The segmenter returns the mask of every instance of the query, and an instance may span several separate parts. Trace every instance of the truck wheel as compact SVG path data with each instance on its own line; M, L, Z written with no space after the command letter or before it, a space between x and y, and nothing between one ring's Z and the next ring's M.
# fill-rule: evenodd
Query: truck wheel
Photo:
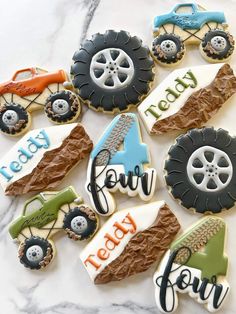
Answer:
M185 47L183 42L180 37L174 34L170 33L170 34L166 33L159 36L154 39L152 49L153 54L155 59L160 62L167 65L170 64L175 64L179 63L182 59L185 53Z
M73 208L65 215L63 223L63 227L67 234L69 238L73 239L74 240L82 240L87 239L93 236L95 233L98 227L98 220L97 216L90 208L83 205L84 206L75 207Z
M0 131L9 135L16 136L26 131L30 123L30 117L27 111L20 105L13 103L9 103L11 104L6 104L0 107Z
M227 32L223 31L224 30L214 29L216 30L211 30L206 33L204 37L200 46L201 53L202 53L204 57L209 58L216 62L220 62L225 60L228 59L233 52L234 48L234 40L232 35Z
M53 257L53 250L52 246L49 242L48 240L39 237L33 236L32 237L27 239L23 242L20 245L18 253L19 258L21 263L26 267L32 269L41 269L47 266L51 261Z
M86 40L80 50L76 52L73 57L74 63L71 68L71 73L73 77L73 86L78 89L79 94L83 100L87 102L92 109L112 113L116 111L124 111L128 109L130 105L138 106L143 96L147 94L150 88L150 82L153 81L154 75L153 70L154 64L149 52L148 48L143 46L141 41L137 36L131 37L129 33L125 31L116 32L112 30L108 30L105 34L97 34L93 35L91 40Z
M231 137L228 132L222 129L215 130L212 128L204 128L200 129L194 129L185 134L178 137L175 144L168 151L169 157L165 163L166 177L166 182L169 187L174 198L179 199L184 207L189 208L193 208L196 212L203 213L207 212L218 213L225 209L233 207L236 200L236 192L235 188L236 184L236 138Z
M81 110L81 106L78 97L72 92L68 90L63 90L65 91L60 91L52 94L47 98L45 108L45 112L49 120L53 121L52 122L60 124L61 123L68 123L72 122L76 120L80 114Z

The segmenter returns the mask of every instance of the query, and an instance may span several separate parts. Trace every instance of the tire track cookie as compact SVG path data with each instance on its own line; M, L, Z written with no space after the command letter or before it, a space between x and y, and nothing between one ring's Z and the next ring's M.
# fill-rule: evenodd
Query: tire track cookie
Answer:
M175 144L170 147L168 154L168 158L165 163L165 176L166 182L174 198L178 199L185 208L192 209L199 213L218 213L225 209L229 209L234 206L236 199L235 187L236 181L236 138L229 135L227 131L223 129L217 129L207 127L200 129L194 129L185 134L178 137Z
M80 96L89 106L92 109L109 113L127 111L132 106L137 106L148 92L150 88L150 84L154 78L153 68L154 64L147 47L143 46L142 42L137 36L131 36L127 31L121 31L117 32L113 30L109 30L102 34L98 33L92 36L92 38L85 41L80 49L76 51L73 57L74 63L71 68L71 72L73 79L73 86L77 89Z
M87 181L85 187L89 195L91 203L98 214L107 216L112 214L116 208L116 204L112 194L118 190L123 193L127 193L131 197L138 195L144 201L150 201L154 194L156 183L156 169L148 167L150 160L150 156L148 150L147 145L141 142L141 137L138 120L135 114L131 113L117 115L108 126L91 153L87 173Z
M95 237L91 240L81 253L80 258L88 273L95 284L104 284L113 281L119 281L133 275L147 270L153 263L158 262L169 247L172 241L180 228L179 222L175 216L164 201L159 201L136 207L122 210L114 213L98 232Z
M178 307L178 302L179 294L185 293L198 302L205 305L209 312L214 312L220 309L223 305L228 295L230 288L228 283L225 278L228 266L228 259L224 252L224 248L226 228L225 222L221 218L208 216L199 221L190 228L180 237L172 243L170 250L168 250L154 275L155 296L158 309L163 313L173 313Z
M176 131L199 127L208 121L225 103L236 91L236 78L232 69L229 64L216 64L214 65L208 65L179 69L172 72L157 88L153 90L139 106L138 111L149 133L157 135L173 131Z
M37 129L29 132L19 141L11 149L0 161L0 183L6 195L20 195L35 191L42 191L46 189L53 189L57 187L61 181L68 173L71 170L91 152L93 144L82 125L74 123L66 125L49 127L41 129Z
M11 237L16 240L19 244L18 256L21 263L26 267L32 269L44 269L53 259L56 252L54 244L51 238L58 232L63 230L67 233L68 237L76 241L88 239L92 237L96 232L98 228L98 217L87 205L83 204L82 198L77 194L72 186L70 186L60 191L48 191L42 192L30 199L25 203L22 215L10 224L9 230Z

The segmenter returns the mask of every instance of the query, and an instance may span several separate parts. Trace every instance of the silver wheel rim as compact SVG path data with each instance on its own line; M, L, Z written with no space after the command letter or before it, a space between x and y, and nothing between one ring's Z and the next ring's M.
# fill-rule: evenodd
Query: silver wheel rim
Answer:
M176 54L177 52L177 47L175 42L171 40L164 40L160 45L161 50L168 56L172 56Z
M67 101L63 99L58 99L54 101L52 105L52 109L54 113L59 114L61 115L66 113L68 112L70 107Z
M90 75L94 82L100 87L104 89L118 89L123 87L130 83L133 77L134 73L134 67L132 59L122 49L116 48L107 48L96 53L93 57L91 61L90 70Z
M86 218L82 216L77 216L73 218L71 222L71 229L77 234L81 234L87 230L88 226L88 224Z
M227 44L227 42L225 38L221 36L216 36L212 38L211 41L211 46L217 51L222 51L226 48Z
M3 115L2 117L2 121L3 121L5 125L9 126L13 126L14 125L19 121L19 117L17 113L13 110L6 110Z
M38 245L34 245L30 247L29 247L26 252L26 256L29 261L32 262L39 262L43 260L44 254L42 248Z
M216 192L221 190L225 188L229 183L232 177L233 173L233 169L231 161L226 153L220 150L210 146L204 146L193 152L188 161L187 168L187 174L189 179L192 184L200 190L206 192Z

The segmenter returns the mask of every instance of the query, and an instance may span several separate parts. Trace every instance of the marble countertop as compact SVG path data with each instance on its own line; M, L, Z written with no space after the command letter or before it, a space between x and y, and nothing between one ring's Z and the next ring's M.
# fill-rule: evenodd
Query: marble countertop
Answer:
M17 69L37 65L50 70L63 68L69 71L73 53L84 39L96 32L102 32L108 29L125 30L142 38L145 44L150 45L152 38L151 26L154 15L165 13L177 2L173 0L51 0L10 0L2 1L0 13L0 39L1 47L0 70L0 81L6 81ZM0 314L97 314L103 313L142 314L158 313L155 303L152 277L156 265L144 273L134 276L122 282L99 286L94 286L79 259L79 253L85 244L72 242L62 235L56 236L55 241L58 253L53 263L44 271L32 272L22 267L17 258L17 247L10 239L7 226L20 212L25 197L12 198L4 196L1 190L0 226ZM169 195L163 181L162 166L168 148L174 141L175 136L150 137L142 125L143 141L149 144L154 167L158 170L158 188L154 199L165 199L179 219L184 229L200 217L182 208ZM236 313L236 253L235 248L236 228L236 207L219 215L228 223L228 237L226 250L230 260L228 278L231 287L231 292L223 309L219 313L229 314ZM96 113L83 107L82 122L95 144L104 127L112 120L111 116ZM236 110L235 97L207 124L228 129L231 134L236 134L235 120ZM201 4L207 8L225 12L232 33L236 37L235 11L236 7L236 0L214 1L202 0ZM83 196L86 202L90 201L84 190L87 161L83 161L62 183L59 188L72 184ZM208 311L186 295L181 295L179 308L177 314L197 313L202 314ZM201 58L198 48L189 48L181 66L197 65L207 63ZM42 112L36 112L33 118L33 127L37 128L50 125ZM142 202L138 199L130 199L124 196L118 196L119 209ZM17 140L0 135L2 156ZM157 67L155 84L159 83L171 70ZM236 64L236 52L231 60L231 64Z

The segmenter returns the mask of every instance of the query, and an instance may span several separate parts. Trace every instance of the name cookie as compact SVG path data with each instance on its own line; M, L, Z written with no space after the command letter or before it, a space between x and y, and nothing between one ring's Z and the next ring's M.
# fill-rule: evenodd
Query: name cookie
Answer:
M93 239L92 239L81 253L80 256L82 262L95 284L103 284L108 282L121 280L130 276L147 270L154 262L158 262L171 243L178 231L180 226L176 217L171 211L164 201L159 201L140 206L119 211L113 214L111 218L105 223Z
M139 106L138 111L147 129L150 134L161 134L173 131L193 128L201 126L209 120L223 105L236 91L236 78L230 65L226 64L217 64L213 65L208 65L179 69L172 72L157 88L153 90Z
M72 168L87 156L91 152L93 144L91 140L85 131L82 125L74 123L62 126L56 126L40 129L33 130L28 133L19 141L12 148L0 161L0 183L6 195L19 195L34 191L40 191L55 188Z
M126 111L132 106L136 107L149 91L150 85L154 78L153 67L154 69L154 63L150 55L149 49L142 44L142 40L135 36L131 36L128 32L124 31L117 32L113 30L108 30L103 34L98 33L93 35L91 39L84 41L80 50L75 52L73 59L74 63L71 68L71 72L73 79L73 84L82 99L88 104L91 109L108 113L112 113Z
M147 145L141 142L141 138L138 120L135 114L129 113L116 116L107 128L90 155L90 160L88 166L86 189L89 195L91 201L97 213L101 215L110 215L114 212L116 205L112 194L118 190L123 193L127 193L131 197L139 195L142 200L149 201L153 196L155 190L156 180L156 170L147 166L150 162L150 157L148 152Z
M51 239L59 231L63 230L67 233L68 237L74 240L82 240L87 239L94 235L98 227L98 219L96 215L87 205L84 204L82 199L71 186L60 191L52 191L42 192L29 200L25 203L22 215L10 225L9 230L11 237L19 242L19 247L18 256L22 264L26 267L33 269L41 269L46 267L51 262L54 257L56 252L54 244Z
M205 305L208 311L215 312L221 308L229 292L229 285L225 279L228 263L228 259L224 252L224 247L226 227L225 222L221 219L217 217L207 216L198 222L188 230L172 244L170 249L165 255L154 276L155 296L158 309L164 313L173 313L178 307L178 303L179 293L185 293L198 302Z
M186 51L185 45L192 44L199 45L200 51L203 57L209 62L221 62L229 59L234 51L234 40L232 35L228 31L228 27L225 16L223 12L207 11L202 7L195 3L188 3L184 4L177 4L169 13L161 15L155 17L154 22L154 39L152 47L152 52L155 60L163 65L176 65L182 61Z
M49 120L58 124L74 122L78 117L81 111L81 106L78 98L74 92L68 89L73 89L72 84L68 80L68 76L64 70L59 70L52 73L37 67L33 67L31 68L23 69L16 72L13 76L11 80L0 84L0 130L5 134L15 136L20 135L28 130L31 123L31 117L30 113L39 109L44 109L45 113Z

